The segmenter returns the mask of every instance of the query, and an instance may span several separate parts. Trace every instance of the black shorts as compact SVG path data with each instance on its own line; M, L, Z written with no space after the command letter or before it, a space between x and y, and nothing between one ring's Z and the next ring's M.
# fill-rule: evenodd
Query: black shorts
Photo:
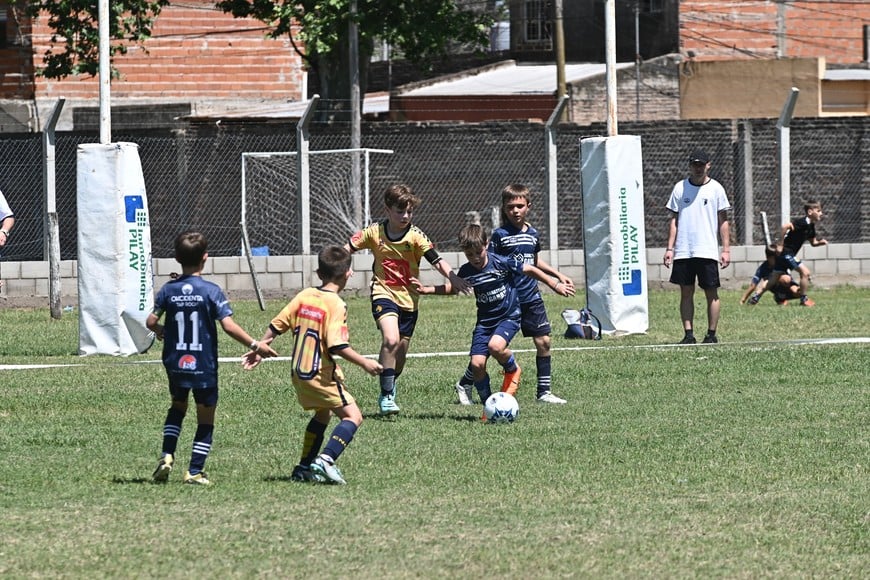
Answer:
M416 325L418 317L418 311L408 311L400 309L397 304L388 299L377 299L372 301L372 314L376 324L383 316L398 316L399 330L401 337L410 339L413 335Z
M179 386L170 382L169 388L170 396L173 401L184 402L188 401L190 393L192 392L195 403L210 407L218 405L219 393L217 386L206 388L191 388Z
M696 278L700 288L705 289L720 288L719 265L717 260L701 258L689 258L687 259L680 259L673 262L670 278L669 282L683 286L694 286Z

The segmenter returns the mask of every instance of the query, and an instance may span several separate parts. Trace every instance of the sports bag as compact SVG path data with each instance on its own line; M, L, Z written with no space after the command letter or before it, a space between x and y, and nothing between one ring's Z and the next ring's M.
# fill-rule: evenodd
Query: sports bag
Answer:
M602 337L600 320L586 307L580 310L572 309L567 309L562 311L562 317L568 326L563 337L570 339L581 339L600 340Z

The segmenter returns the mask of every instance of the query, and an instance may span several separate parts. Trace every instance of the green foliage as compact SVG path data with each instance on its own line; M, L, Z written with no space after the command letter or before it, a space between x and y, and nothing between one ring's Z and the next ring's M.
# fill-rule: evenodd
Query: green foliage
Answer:
M367 578L577 577L586 578L753 578L866 577L870 532L867 510L870 409L866 375L870 354L866 343L790 344L786 340L869 336L868 290L842 288L812 292L818 307L737 306L738 291L723 291L722 345L679 347L678 290L651 292L649 334L592 342L562 340L558 311L580 302L548 295L547 306L554 325L554 391L569 401L560 407L533 403L534 356L529 338L513 342L525 371L519 394L520 419L510 426L482 425L479 406L459 407L452 388L464 367L475 305L468 297L425 297L411 349L412 357L398 383L403 414L391 422L376 417L377 380L345 364L350 390L361 404L366 420L339 463L350 484L340 487L297 484L289 480L308 418L294 398L287 361L268 361L250 373L223 361L215 442L207 466L215 485L208 489L184 487L176 470L166 485L150 484L169 398L158 350L126 359L74 356L78 324L74 314L52 322L46 309L1 311L0 355L5 363L69 363L66 367L0 371L0 538L0 574L4 577L183 577L190 576L295 578L316 575ZM361 353L374 354L380 344L366 297L348 299L352 343ZM236 320L256 336L284 303L271 300L265 313L253 302L235 302ZM184 426L178 455L181 470L188 464L194 423L192 410ZM238 358L245 348L222 336L221 355ZM279 337L274 347L286 355L290 337Z
M28 12L33 18L48 15L48 25L52 31L49 47L43 56L44 67L37 72L48 78L61 78L72 75L84 75L96 76L99 71L99 47L98 4L93 0L36 0L29 3ZM128 43L140 43L150 37L153 24L163 7L169 5L169 0L123 0L110 2L110 20L109 33L112 56L126 53Z

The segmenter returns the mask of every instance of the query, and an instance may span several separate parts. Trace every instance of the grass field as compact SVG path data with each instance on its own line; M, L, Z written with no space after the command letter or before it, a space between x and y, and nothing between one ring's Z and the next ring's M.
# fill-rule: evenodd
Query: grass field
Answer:
M844 340L792 342L796 339L870 338L870 290L845 287L813 292L817 308L776 307L769 297L757 307L739 307L737 291L724 291L719 345L673 346L681 337L677 290L650 293L650 333L596 342L562 340L561 308L582 306L578 299L546 298L554 327L554 392L570 400L566 406L545 406L533 403L534 357L530 339L514 342L525 371L519 394L520 419L512 425L482 425L479 407L457 406L453 387L468 359L439 353L465 352L475 309L467 297L426 297L412 347L413 357L398 385L402 414L393 422L376 417L377 382L354 367L344 367L367 418L340 463L348 486L311 486L289 481L308 415L299 409L289 383L288 362L271 361L250 373L223 362L215 444L206 468L216 485L207 489L184 486L176 470L167 486L150 484L169 396L158 350L125 359L76 356L78 329L74 312L52 322L47 309L2 311L1 365L73 365L0 371L0 575L4 577L150 577L505 578L749 578L870 578L870 342ZM376 354L380 342L364 298L349 298L352 343L361 353ZM235 302L236 319L257 337L284 303L273 301L263 313L254 302ZM182 435L178 458L186 467L195 422L191 413ZM243 348L222 336L221 356L241 356ZM698 328L704 328L703 294L697 294ZM283 355L290 343L286 336L274 344Z

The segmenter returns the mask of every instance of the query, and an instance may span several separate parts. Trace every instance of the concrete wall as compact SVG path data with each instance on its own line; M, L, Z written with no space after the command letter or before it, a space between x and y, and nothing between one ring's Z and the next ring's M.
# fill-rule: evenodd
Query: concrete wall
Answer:
M801 257L811 270L817 283L823 281L827 285L870 282L870 243L834 244L814 248L805 246ZM253 258L261 290L268 297L289 297L304 286L316 284L316 256L271 256ZM4 283L0 297L11 298L45 297L49 295L47 262L2 262L0 270ZM223 287L231 299L253 298L254 285L246 259L242 257L219 257L208 259L204 276ZM723 288L745 288L764 255L763 246L731 246L732 264L720 272ZM578 286L584 286L585 275L583 250L560 250L553 253L543 252L542 257L575 280ZM372 259L370 255L356 254L353 261L354 273L347 290L363 295L367 295ZM671 285L667 282L670 271L662 266L663 248L647 249L647 264L650 289ZM77 261L62 261L61 266L61 291L67 306L77 295ZM155 289L170 279L170 274L180 272L180 266L172 259L154 259ZM441 276L424 262L420 278L426 283L439 283ZM465 261L460 252L446 252L441 255L455 268Z

